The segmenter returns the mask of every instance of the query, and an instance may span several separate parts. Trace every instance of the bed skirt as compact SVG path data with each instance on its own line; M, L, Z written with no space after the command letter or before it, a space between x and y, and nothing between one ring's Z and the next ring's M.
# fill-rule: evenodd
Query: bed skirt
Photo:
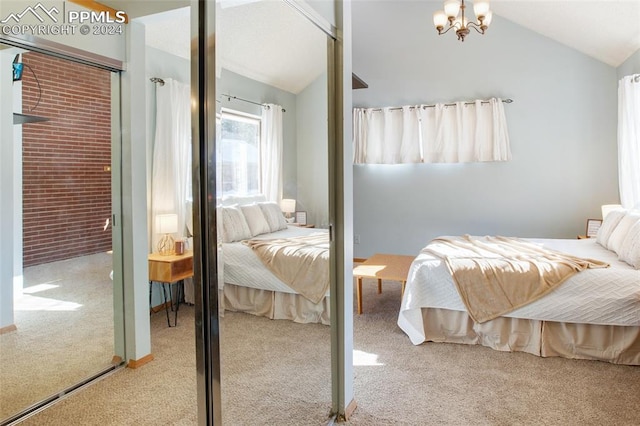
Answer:
M426 341L483 345L499 351L524 352L543 357L562 357L567 358L605 361L616 364L640 365L640 327L565 323L500 317L480 324L473 321L466 312L432 308L421 308Z
M225 310L243 312L272 319L282 319L289 320L299 323L313 323L330 324L330 304L328 295L318 303L314 303L300 295L245 287L225 283L220 298L220 310L222 315Z

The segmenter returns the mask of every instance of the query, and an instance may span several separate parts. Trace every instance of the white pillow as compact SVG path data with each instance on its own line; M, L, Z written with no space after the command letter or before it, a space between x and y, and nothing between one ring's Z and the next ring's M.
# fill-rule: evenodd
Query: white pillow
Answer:
M271 233L283 229L287 229L287 224L279 205L274 202L261 202L263 203L258 203L269 225Z
M619 223L621 219L625 216L626 210L621 209L617 210L614 210L608 213L602 223L597 233L596 240L599 244L608 249L608 242L610 238L611 234Z
M619 254L619 259L631 265L636 269L640 269L640 221L637 221L630 229L622 243Z
M624 240L632 226L640 219L640 212L634 211L628 211L625 215L620 221L612 233L608 241L608 248L618 254Z
M260 206L256 204L250 205L244 205L240 207L251 232L251 235L254 236L262 234L271 232L269 223L267 221Z
M222 208L223 229L222 236L222 241L226 243L248 239L252 237L250 229L240 208L236 206L226 206Z

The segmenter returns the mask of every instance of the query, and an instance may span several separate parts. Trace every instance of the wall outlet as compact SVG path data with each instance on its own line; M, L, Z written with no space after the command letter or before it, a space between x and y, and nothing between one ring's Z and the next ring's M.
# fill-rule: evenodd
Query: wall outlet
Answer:
M360 244L360 236L359 234L355 234L354 237L354 244Z

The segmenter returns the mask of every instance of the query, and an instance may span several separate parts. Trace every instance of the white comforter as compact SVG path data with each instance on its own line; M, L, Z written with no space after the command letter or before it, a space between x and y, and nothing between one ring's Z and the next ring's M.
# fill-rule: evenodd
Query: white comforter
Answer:
M222 253L221 255L223 260L222 271L225 283L254 288L295 294L295 291L276 277L261 261L251 248L240 242L222 244ZM326 234L329 231L325 229L305 228L289 225L287 229L271 233L259 235L252 239L277 239L308 235Z
M617 259L617 255L596 243L595 239L570 240L528 239L549 248L562 251L577 256L601 260L610 263L611 267L603 269L590 269L577 273L551 293L532 303L503 316L508 317L561 322L632 326L640 326L640 271ZM458 311L467 311L459 296L447 267L442 260L428 253L421 252L414 261L410 269L397 323L415 345L425 341L421 311L422 307L440 308Z

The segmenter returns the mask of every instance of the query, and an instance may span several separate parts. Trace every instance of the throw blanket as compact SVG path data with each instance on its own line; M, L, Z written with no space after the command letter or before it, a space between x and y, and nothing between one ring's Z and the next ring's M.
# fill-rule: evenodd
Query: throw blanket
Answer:
M424 250L443 259L451 272L454 282L471 318L480 323L493 319L534 301L550 292L574 274L585 269L608 267L607 263L596 260L584 259L560 252L543 248L535 244L517 238L497 237L473 237L467 235L460 237L442 237L434 239Z
M329 276L330 272L329 255L329 245L328 234L324 234L271 240L262 240L256 239L243 241L245 244L251 247L265 265L282 281L303 296L315 303L319 303L326 294L329 288Z

